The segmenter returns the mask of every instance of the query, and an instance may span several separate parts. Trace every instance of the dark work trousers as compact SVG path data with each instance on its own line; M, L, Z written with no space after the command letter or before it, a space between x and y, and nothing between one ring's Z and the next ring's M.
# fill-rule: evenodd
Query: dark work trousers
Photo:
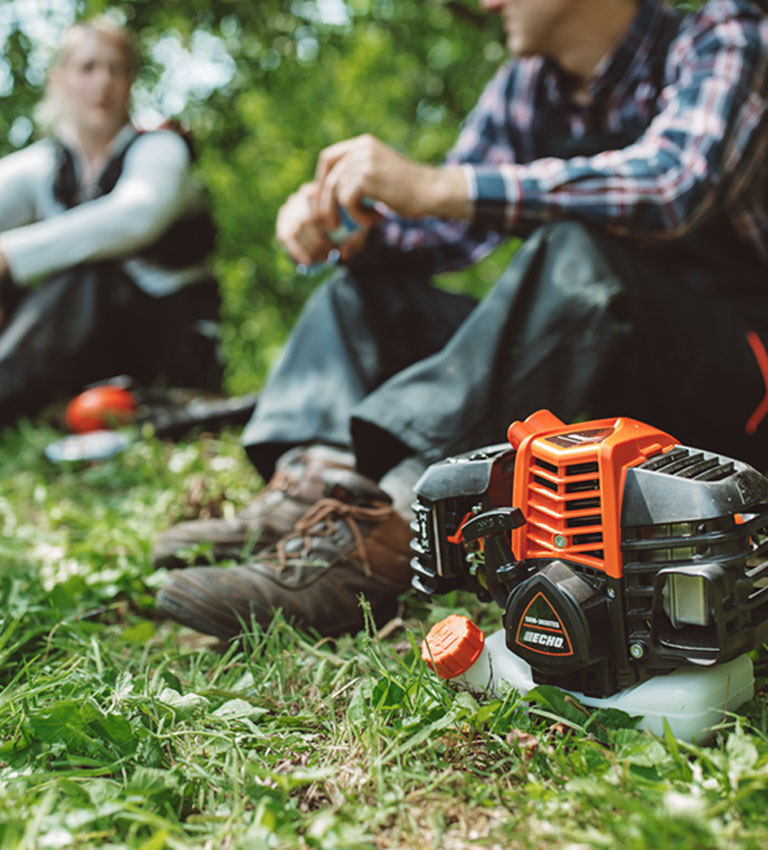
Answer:
M416 454L427 462L505 440L507 425L545 407L567 422L577 419L629 416L668 431L682 443L732 456L768 470L768 417L764 418L768 372L768 282L754 266L743 271L710 261L697 263L637 248L591 232L578 223L556 223L543 227L527 240L495 287L480 303L431 287L427 281L379 273L354 275L343 269L311 297L260 397L258 407L243 437L248 453L262 475L268 477L280 452L293 445L315 441L354 447L360 471L377 478L405 455Z
M213 388L220 376L216 342L205 322L214 327L218 319L219 296L217 283L211 280L188 286L166 297L152 297L139 288L116 264L102 263L78 267L48 279L35 289L5 286L2 301L6 320L0 329L0 425L11 423L22 415L32 414L49 402L77 392L90 383L125 373L143 384L162 379L176 385Z

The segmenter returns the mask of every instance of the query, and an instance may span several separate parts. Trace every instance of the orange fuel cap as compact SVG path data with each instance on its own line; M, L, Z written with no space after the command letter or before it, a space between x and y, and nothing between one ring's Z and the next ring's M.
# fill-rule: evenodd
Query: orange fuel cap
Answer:
M422 659L442 678L447 679L453 678L463 673L471 667L480 655L484 646L485 636L481 629L469 619L462 615L453 614L442 620L430 629L420 647Z

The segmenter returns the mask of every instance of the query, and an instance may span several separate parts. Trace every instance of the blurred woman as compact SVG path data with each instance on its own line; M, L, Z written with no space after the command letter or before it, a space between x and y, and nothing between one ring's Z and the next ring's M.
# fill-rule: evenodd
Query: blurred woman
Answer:
M0 425L32 412L58 396L74 393L89 383L124 373L144 384L160 379L177 385L213 388L219 377L216 342L219 300L218 288L206 261L214 242L215 231L191 172L193 152L181 134L166 130L141 133L129 121L130 97L139 57L130 33L104 17L75 25L67 31L48 76L46 97L41 110L49 129L49 136L0 160Z

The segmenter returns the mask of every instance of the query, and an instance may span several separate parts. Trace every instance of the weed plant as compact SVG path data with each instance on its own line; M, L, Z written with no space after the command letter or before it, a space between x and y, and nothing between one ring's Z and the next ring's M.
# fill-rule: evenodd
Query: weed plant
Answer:
M333 641L296 631L278 616L266 631L255 628L229 647L157 618L153 595L165 576L150 565L151 540L169 522L197 515L228 515L244 504L261 482L244 459L235 434L205 435L174 445L147 436L107 462L55 466L44 459L44 447L59 435L51 426L23 423L0 434L0 849L93 848L252 850L263 848L509 848L513 850L608 848L763 850L768 844L768 727L765 678L759 678L757 698L723 723L712 746L700 747L639 732L624 714L591 715L553 689L542 689L537 702L524 706L512 691L499 699L479 699L433 678L415 652L425 628L451 610L469 610L489 631L498 627L498 610L454 593L430 607L406 594L399 617L379 635L372 629ZM754 654L762 676L766 653Z

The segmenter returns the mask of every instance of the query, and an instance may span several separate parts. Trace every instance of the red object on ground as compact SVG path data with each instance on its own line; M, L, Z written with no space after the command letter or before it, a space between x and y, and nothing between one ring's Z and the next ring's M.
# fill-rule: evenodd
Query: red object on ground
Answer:
M65 417L66 424L73 432L84 433L102 429L111 429L127 424L133 420L138 404L135 396L123 387L112 385L101 385L85 390L74 398L67 407Z
M420 647L422 658L440 677L446 679L453 678L468 670L480 655L484 647L485 637L480 628L465 616L452 614L432 627Z

